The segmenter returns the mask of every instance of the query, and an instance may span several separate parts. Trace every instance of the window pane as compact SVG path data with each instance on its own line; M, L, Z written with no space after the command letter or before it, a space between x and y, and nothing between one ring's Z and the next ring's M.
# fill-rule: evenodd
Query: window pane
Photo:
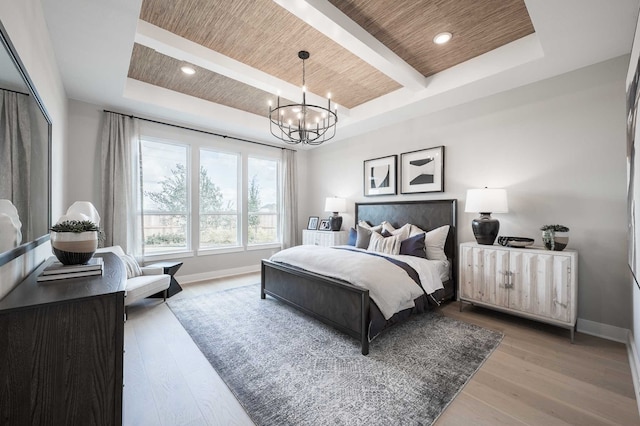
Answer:
M145 253L149 254L181 250L186 249L187 221L187 215L171 215L149 214L145 213L144 218L145 244Z
M238 217L235 215L207 215L201 214L200 219L200 248L213 248L237 245L238 227Z
M254 158L249 157L248 160L248 179L249 177L248 204L249 213L248 220L249 225L248 234L248 244L256 244L275 243L280 241L279 234L278 223L279 211L278 170L279 163L277 160Z
M188 146L142 140L142 147L143 204L144 214L143 220L145 241L145 253L154 253L181 250L187 249L188 221L188 188L187 184L189 173L187 157L188 153Z
M200 150L200 157L200 248L211 248L240 245L239 241L238 212L238 164L239 154L218 152L210 150Z

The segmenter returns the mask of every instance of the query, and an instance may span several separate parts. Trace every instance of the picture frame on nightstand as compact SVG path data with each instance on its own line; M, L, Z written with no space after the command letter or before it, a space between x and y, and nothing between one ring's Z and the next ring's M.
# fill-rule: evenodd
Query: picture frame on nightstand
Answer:
M318 230L323 231L331 231L331 227L329 219L322 219L321 221L320 219Z
M319 217L314 216L310 216L308 220L307 230L317 230L318 227Z

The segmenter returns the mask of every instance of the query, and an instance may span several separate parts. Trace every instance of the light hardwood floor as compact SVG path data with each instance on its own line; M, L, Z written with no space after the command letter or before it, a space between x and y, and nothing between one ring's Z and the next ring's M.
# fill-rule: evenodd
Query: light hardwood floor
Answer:
M461 313L455 301L441 309L445 315L505 333L505 337L499 346L439 418L435 425L640 425L625 345L578 333L574 344L570 343L567 330L467 305ZM157 299L148 299L129 308L129 318L125 325L125 351L124 425L252 425L251 420L166 305ZM183 298L259 282L260 276L256 273L186 285L183 291L172 298Z

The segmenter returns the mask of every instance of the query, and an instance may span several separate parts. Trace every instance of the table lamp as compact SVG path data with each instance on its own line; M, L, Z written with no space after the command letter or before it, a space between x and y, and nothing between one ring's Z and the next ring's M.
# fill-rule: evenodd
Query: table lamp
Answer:
M346 201L344 198L332 197L327 197L325 204L325 211L332 212L333 214L329 219L332 232L333 231L340 231L342 224L342 217L337 214L346 211Z
M472 220L472 229L478 244L489 245L493 244L498 234L500 226L498 220L491 217L491 213L508 213L507 193L505 189L489 188L482 189L468 189L466 199L465 212L480 213L480 217Z

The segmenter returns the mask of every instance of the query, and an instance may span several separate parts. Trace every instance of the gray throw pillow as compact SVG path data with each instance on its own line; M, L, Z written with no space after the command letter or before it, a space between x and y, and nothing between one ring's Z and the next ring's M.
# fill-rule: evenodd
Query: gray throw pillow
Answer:
M356 247L359 248L366 249L368 248L372 232L371 230L363 227L359 225L356 225L357 238L356 239Z

